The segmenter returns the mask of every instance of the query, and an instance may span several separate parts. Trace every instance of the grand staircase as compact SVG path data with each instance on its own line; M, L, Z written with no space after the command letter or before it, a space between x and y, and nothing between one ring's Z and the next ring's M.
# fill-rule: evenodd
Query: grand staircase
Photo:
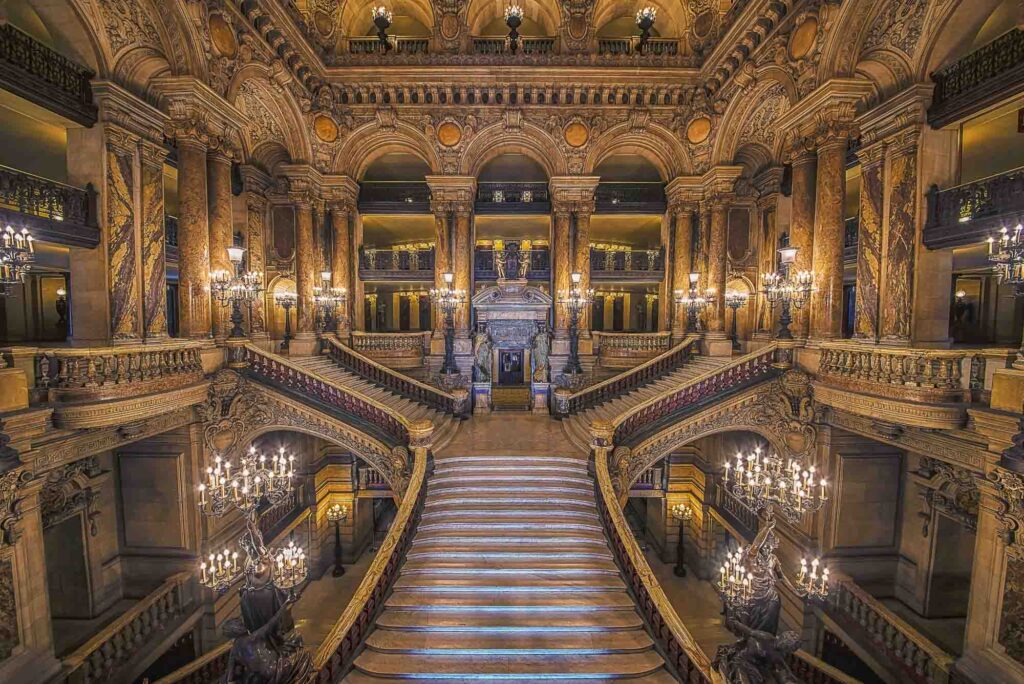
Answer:
M453 437L460 423L460 418L435 409L427 405L401 395L387 388L371 382L339 365L327 355L289 359L290 362L337 385L353 390L390 408L410 421L429 419L434 425L434 440L435 448L441 448Z
M392 592L345 681L354 684L376 684L421 679L453 683L498 680L515 683L560 680L595 683L624 680L655 684L674 682L647 632L614 562L597 512L593 482L583 458L566 456L453 456L437 460L417 532Z
M596 420L612 420L644 402L670 390L678 388L695 378L718 369L733 360L729 357L693 356L679 367L629 392L574 414L565 417L561 423L570 441L587 452L591 443L590 424Z

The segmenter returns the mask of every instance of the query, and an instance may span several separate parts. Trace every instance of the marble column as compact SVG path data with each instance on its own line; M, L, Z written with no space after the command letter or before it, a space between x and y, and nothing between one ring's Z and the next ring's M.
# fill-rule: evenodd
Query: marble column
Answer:
M726 243L729 205L727 196L718 196L708 202L710 213L710 231L707 250L708 262L707 279L709 288L715 289L714 303L709 312L708 325L708 337L712 339L722 339L726 338L725 325L725 297L727 273L727 247Z
M461 337L468 337L470 321L470 301L472 294L472 285L473 241L472 237L473 207L473 202L459 202L454 208L454 227L452 263L452 270L454 274L454 287L464 293L464 300L455 313L455 320L456 336Z
M798 249L792 269L796 271L810 270L813 256L814 230L816 196L817 156L812 152L802 151L792 161L792 199L791 220L789 234L789 246ZM792 330L795 338L807 337L808 327L807 309L794 309Z
M115 343L128 343L140 341L142 334L142 293L140 273L140 245L137 227L136 198L135 190L138 177L136 158L139 141L137 137L120 129L108 126L105 147L106 165L104 212L106 232L110 318L110 338Z
M813 266L816 288L811 297L810 309L811 321L811 336L818 341L842 338L843 304L844 245L845 229L843 205L845 196L845 167L847 140L846 135L832 135L818 149L817 175L813 240Z
M298 296L297 309L297 322L296 339L309 339L315 336L315 309L313 289L318 280L315 250L313 235L313 200L311 196L302 193L291 195L296 213L296 250L295 261L296 291Z
M570 239L572 215L570 205L553 205L553 235L551 255L551 262L553 278L553 298L555 302L555 335L563 339L568 339L569 317L568 312L557 302L569 291L571 284L572 259L570 257Z
M247 268L262 275L264 288L267 284L265 248L266 235L267 197L255 188L247 190L246 203L247 215L246 222ZM266 339L268 335L265 307L265 300L262 296L255 299L250 308L250 336L254 338Z
M696 206L684 203L673 206L671 213L674 217L674 224L672 258L672 273L673 277L672 290L669 294L674 313L672 327L674 341L680 341L686 334L694 331L689 330L686 306L675 303L675 293L687 293L690 287L689 275L692 271L693 251L693 217ZM668 310L668 303L666 302L666 314Z
M148 340L159 340L167 337L167 314L165 206L163 179L163 167L167 154L164 146L144 141L140 147L141 170L140 179L140 217L142 256L141 260L143 273L143 335Z
M339 337L347 338L351 329L351 311L355 289L353 285L352 262L351 254L350 205L346 202L334 202L329 206L333 239L333 247L331 265L333 286L345 288L347 295L343 304L339 307L336 328L336 332Z
M759 238L758 251L758 278L755 282L755 287L760 288L762 274L772 273L776 270L778 237L776 229L778 193L770 193L758 201ZM769 339L772 335L774 324L773 309L759 288L756 294L756 317L754 338Z
M664 256L663 267L663 276L659 285L658 298L658 324L655 330L659 332L671 331L674 309L672 291L674 279L673 275L674 265L672 256L673 250L674 226L674 213L671 208L662 217L660 235L661 252ZM648 319L651 315L649 310ZM649 303L648 308L652 308Z
M593 203L582 202L577 204L574 214L575 219L574 223L575 229L573 237L573 271L581 274L580 289L585 290L590 289L591 272L590 223L594 208ZM579 319L579 328L582 335L589 335L590 330L591 312L587 306L581 313ZM628 318L629 312L627 308L625 314Z
M451 258L451 233L452 209L450 203L442 201L434 201L431 208L434 215L435 231L435 247L434 288L439 289L446 287L442 275L447 272L453 272ZM433 306L434 330L435 336L443 335L444 325L444 317L439 307Z
M208 159L208 186L210 249L210 270L232 272L233 266L228 258L227 249L233 245L231 174L231 158L225 149L211 150ZM213 302L212 324L214 337L218 340L226 339L230 328L228 320L231 308L218 302Z
M898 135L888 147L889 157L887 182L889 194L884 271L885 290L880 313L880 337L882 344L909 345L911 337L913 294L918 207L918 173L917 166L919 133L915 128Z
M180 336L195 339L209 338L211 332L210 269L210 237L208 223L208 210L207 153L206 145L195 139L179 137L177 141L178 159L179 242L179 324Z
M879 143L857 151L861 166L861 186L858 216L858 235L854 337L867 342L876 342L878 338L880 291L881 285L884 191L884 166L885 144Z

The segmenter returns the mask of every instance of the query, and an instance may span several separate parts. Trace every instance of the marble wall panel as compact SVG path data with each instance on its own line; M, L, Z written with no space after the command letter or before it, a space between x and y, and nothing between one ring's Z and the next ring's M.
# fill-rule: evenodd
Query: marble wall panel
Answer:
M867 340L877 340L878 330L880 273L882 260L882 224L884 195L883 176L883 165L880 161L862 166L862 184L860 196L856 292L856 307L854 333L855 337Z
M150 164L144 161L141 167L141 234L144 300L143 311L143 325L144 335L147 339L165 337L167 333L165 240L165 207L162 165Z
M128 341L139 338L141 330L140 311L140 284L138 276L138 244L135 226L135 198L134 193L135 171L135 158L132 153L109 144L107 150L106 191L105 212L106 216L111 320L111 338L116 341Z
M912 148L892 156L890 163L889 180L890 190L888 238L886 253L885 282L886 290L881 309L881 336L883 340L901 342L910 340L914 268L914 250L917 215L917 154Z

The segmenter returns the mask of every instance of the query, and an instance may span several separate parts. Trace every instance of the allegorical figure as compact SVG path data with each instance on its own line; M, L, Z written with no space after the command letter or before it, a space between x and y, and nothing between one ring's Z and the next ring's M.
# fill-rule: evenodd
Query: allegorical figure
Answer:
M289 608L294 601L267 581L242 590L241 607L242 617L227 620L221 630L224 636L233 640L225 680L229 684L236 682L243 684L285 684L302 680L309 675L312 666L309 653L303 647L301 638L295 631Z
M474 380L477 382L489 382L491 378L492 348L492 343L489 334L485 332L479 332L475 334L474 343Z
M551 344L550 335L546 330L541 330L534 336L532 344L532 350L533 372L532 377L534 382L548 382L548 377L550 348Z

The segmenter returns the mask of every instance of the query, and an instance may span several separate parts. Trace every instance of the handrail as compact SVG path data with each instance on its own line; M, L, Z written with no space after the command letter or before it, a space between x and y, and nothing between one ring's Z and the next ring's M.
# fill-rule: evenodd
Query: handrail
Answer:
M941 350L910 348L891 348L843 342L829 342L821 345L818 373L827 382L874 394L884 387L887 394L897 393L904 399L933 402L963 402L966 389L963 377L963 362L970 355L967 349Z
M827 604L848 620L861 628L893 658L897 661L910 678L923 684L938 684L946 682L955 661L954 657L934 643L847 577L837 578L837 589Z
M562 396L556 391L555 412L560 415L568 415L607 401L634 389L663 374L667 370L690 358L692 354L692 346L700 339L700 335L689 335L681 342L667 351L629 370L567 396Z
M468 403L468 396L458 396L399 373L363 355L334 338L327 338L328 344L327 355L338 364L365 379L399 393L405 397L450 414L458 416L465 413Z
M848 675L801 649L788 655L786 661L797 680L805 684L861 684L860 680Z
M411 479L387 536L347 607L319 647L312 661L318 682L338 682L349 666L359 646L372 626L398 573L412 539L426 496L427 453L425 449L416 449Z
M365 421L391 439L392 446L409 444L411 424L409 420L389 407L366 396L352 388L339 386L316 374L281 357L269 354L249 343L241 347L241 360L245 365L244 372L252 374L270 383L292 391L307 399L318 401Z
M100 680L131 659L144 644L146 636L162 628L168 619L181 614L190 601L186 593L186 586L195 575L190 570L173 574L154 591L130 608L69 655L61 659L66 678L73 681L94 682Z
M772 374L777 344L772 343L722 366L710 370L689 380L680 387L670 389L646 401L615 417L611 422L614 429L614 444L621 445L642 430L670 416L677 410L685 406L693 406L712 397L720 397L726 392L740 388Z
M621 572L627 580L640 612L657 644L660 652L679 679L692 684L718 683L724 681L721 675L712 669L711 663L691 635L666 596L638 545L626 521L611 482L607 449L599 448L594 451L596 501Z

